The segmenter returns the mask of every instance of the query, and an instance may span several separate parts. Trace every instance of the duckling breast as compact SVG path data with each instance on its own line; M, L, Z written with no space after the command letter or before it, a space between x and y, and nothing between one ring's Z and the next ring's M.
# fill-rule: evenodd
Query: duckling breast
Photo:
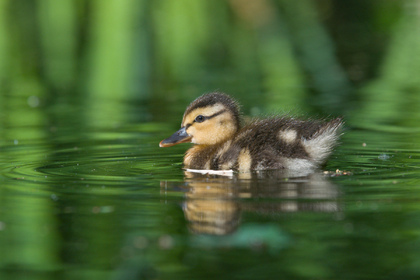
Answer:
M207 145L196 145L187 150L187 151L184 157L184 166L185 168L194 169L205 169L207 170L211 169L210 163L216 149L216 147Z
M215 145L196 145L189 149L186 153L184 160L184 167L191 169L223 170L237 169L238 163L238 158L240 154L241 150L238 145L234 145L232 140L229 140L222 143ZM242 158L243 158L247 155L243 155Z

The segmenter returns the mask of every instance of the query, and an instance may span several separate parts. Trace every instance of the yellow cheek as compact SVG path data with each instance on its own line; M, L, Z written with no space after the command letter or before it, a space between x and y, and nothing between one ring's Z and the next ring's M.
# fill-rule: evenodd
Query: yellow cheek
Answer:
M192 122L192 125L188 126L187 133L192 136L191 142L197 144L213 145L214 144L220 143L232 137L235 132L236 132L237 128L232 121L232 116L228 114L224 114L214 118L209 119L202 123ZM183 124L184 125L188 123L189 118L187 117Z
M200 140L201 140L200 134L201 136L201 134L199 130L197 130L195 126L191 126L187 129L187 133L192 136L191 143L198 144L202 144Z
M195 138L198 144L213 144L217 142L217 136L218 132L212 122L209 122L201 124L197 124L195 136Z

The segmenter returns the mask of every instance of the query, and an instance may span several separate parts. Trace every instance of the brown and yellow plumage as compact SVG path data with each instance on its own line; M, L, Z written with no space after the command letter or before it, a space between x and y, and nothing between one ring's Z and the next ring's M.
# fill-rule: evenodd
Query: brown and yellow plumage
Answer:
M201 169L224 170L232 169L244 172L252 170L280 169L284 168L296 170L316 168L323 164L331 153L339 137L339 129L343 126L340 118L327 122L315 120L300 120L287 116L256 120L246 125L241 126L239 107L236 101L225 94L216 92L203 95L191 103L185 111L180 129L170 137L160 142L160 147L166 147L185 142L190 142L196 144L186 152L184 159L184 167L192 169Z

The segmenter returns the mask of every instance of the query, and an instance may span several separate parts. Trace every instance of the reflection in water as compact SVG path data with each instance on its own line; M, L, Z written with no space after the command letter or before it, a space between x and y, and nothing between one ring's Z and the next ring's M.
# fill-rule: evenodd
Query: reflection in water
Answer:
M240 222L242 211L256 212L266 214L273 214L281 212L311 211L330 212L339 211L339 206L337 200L339 193L336 186L331 183L325 175L320 173L304 174L293 174L283 170L252 173L241 173L230 176L204 175L197 173L185 172L185 182L181 184L174 184L173 187L187 188L183 210L192 232L219 235L227 234L236 230ZM161 187L168 188L166 183L162 182Z
M190 228L193 232L200 233L205 233L222 235L231 232L236 229L240 219L240 205L237 199L239 195L239 189L235 187L234 181L231 177L212 175L203 175L189 172L185 172L186 180L189 190L186 194L186 197L183 209L187 220L189 221Z

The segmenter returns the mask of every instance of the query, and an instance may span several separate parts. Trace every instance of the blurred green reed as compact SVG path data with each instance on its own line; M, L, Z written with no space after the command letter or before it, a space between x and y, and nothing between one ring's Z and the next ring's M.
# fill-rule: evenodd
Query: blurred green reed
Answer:
M152 112L158 112L180 98L189 100L204 92L221 89L241 98L247 109L252 103L266 112L295 110L313 113L354 115L358 122L368 114L377 121L387 119L386 115L395 117L405 106L419 108L419 80L416 74L420 65L418 28L419 18L417 1L354 1L347 3L336 1L235 0L223 1L201 0L123 0L0 0L0 106L8 107L8 96L35 96L46 104L86 104L92 108L99 105L104 98L119 98L149 100ZM122 108L108 108L117 114Z

